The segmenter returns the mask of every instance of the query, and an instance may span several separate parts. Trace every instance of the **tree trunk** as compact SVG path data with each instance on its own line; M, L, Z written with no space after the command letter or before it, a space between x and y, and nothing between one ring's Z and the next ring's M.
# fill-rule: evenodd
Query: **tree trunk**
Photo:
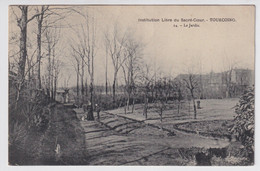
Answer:
M128 91L127 104L127 109L129 112L129 108L130 98L130 93Z
M194 115L194 119L196 119L196 105L194 96L193 91L193 89L190 89L191 93L192 101L193 101Z
M26 48L27 40L27 16L28 6L24 6L22 12L21 21L20 19L19 25L21 30L20 37L20 52L19 67L18 74L22 80L24 79L25 67L26 60L27 56L27 46Z
M57 84L57 76L55 76L54 81L54 92L53 99L56 100L56 96Z
M41 14L41 15L37 17L37 23L38 21L37 27L38 25L37 36L37 46L38 52L37 56L38 64L38 87L40 90L42 86L41 85L41 42L42 28L43 14Z
M107 77L106 79L105 90L107 96L108 92L108 88Z
M144 109L143 114L145 115L145 119L147 119L147 114L148 104L147 93L145 94L144 103Z
M54 58L55 60L55 48L53 48L53 55L51 69L51 99L55 100L54 97L54 67L55 63Z
M82 73L81 76L81 89L82 103L84 103L84 62L82 58L82 60L81 63L82 61L81 66Z
M132 110L132 114L134 112L135 106L135 98L133 97Z
M32 76L31 72L32 68L31 69L32 65L31 67L31 62L28 58L27 60L28 74L28 81L29 95L31 98L33 90Z
M77 63L77 99L79 96L79 71L80 73L79 69L80 71L79 64L79 63Z
M106 48L106 57L105 70L105 77L106 81L105 85L106 95L108 94L108 87L107 74L108 67L107 64L107 45Z
M124 112L126 115L127 105L127 99L125 102L124 108Z
M194 96L193 91L193 89L189 90L191 91L191 95L193 103L194 113L194 119L196 119L196 105Z
M28 75L28 79L29 83L31 83L31 78L32 80L31 73L31 64L29 59L27 59ZM31 85L32 84L30 84L30 85Z
M23 86L22 86L24 78L25 68L26 61L27 55L27 49L26 45L27 39L27 20L28 10L28 6L22 6L21 9L21 17L19 21L18 20L18 25L20 28L20 55L18 65L18 87L16 97L16 99L17 103L20 97L20 94Z
M93 104L94 106L93 102L94 104L93 97L93 85L92 81L94 80L91 80L90 87L90 99L91 105L90 106L90 110L88 111L87 120L94 120L93 109Z
M87 98L88 96L88 83L86 78L85 85L85 91L84 89L86 99L89 99Z
M116 87L115 83L116 85L116 80L114 79L112 87L113 91L112 89L113 93L113 102L115 102L115 85Z
M51 92L50 94L51 90L51 48L49 43L48 45L48 52L49 50L48 54L49 52L48 57L48 81L47 85L48 93L48 97L51 98ZM40 75L39 72L40 73L38 69L38 76Z
M194 119L196 119L196 106L194 98L192 99L193 101L194 113Z
M92 49L91 62L91 66L90 81L90 100L91 104L90 108L91 108L90 112L88 114L88 120L94 120L93 110L94 108L94 93L93 95L94 91L94 60L93 51Z

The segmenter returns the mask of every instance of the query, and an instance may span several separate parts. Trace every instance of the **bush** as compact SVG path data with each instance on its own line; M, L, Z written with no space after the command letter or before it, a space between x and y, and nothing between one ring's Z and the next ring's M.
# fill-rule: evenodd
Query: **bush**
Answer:
M13 165L20 164L25 164L29 161L36 159L39 152L38 153L41 144L40 140L45 131L48 127L50 119L50 113L48 105L48 100L46 96L40 91L35 91L31 94L27 93L27 90L24 90L21 94L19 101L16 102L15 96L9 96L9 164ZM9 93L15 91L11 86Z
M119 107L122 107L126 105L127 97L124 95L116 95L114 102L113 99L112 95L97 95L95 98L95 103L99 104L99 105L102 109L103 110L108 110L115 109ZM139 95L135 95L135 98L133 99L131 96L129 105L132 105L133 103L133 101L135 101L135 104L143 103L143 97Z
M235 135L238 140L244 145L247 150L249 150L249 153L254 151L254 103L254 87L252 88L248 88L240 98L239 102L235 107L236 117L235 115L234 121L234 125L230 130L233 135Z

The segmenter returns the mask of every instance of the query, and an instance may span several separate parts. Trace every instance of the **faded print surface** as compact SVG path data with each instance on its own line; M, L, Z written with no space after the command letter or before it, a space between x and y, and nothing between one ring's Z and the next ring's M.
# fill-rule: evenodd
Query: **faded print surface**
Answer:
M45 6L9 6L9 165L208 165L252 165L254 161L254 96L255 6L82 6Z

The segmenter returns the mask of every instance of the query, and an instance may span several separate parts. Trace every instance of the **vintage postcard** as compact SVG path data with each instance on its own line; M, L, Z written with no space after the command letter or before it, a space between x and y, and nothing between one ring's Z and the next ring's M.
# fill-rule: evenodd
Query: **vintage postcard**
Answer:
M178 166L243 166L254 165L255 153L255 121L254 117L255 109L255 6L250 5L130 5L9 5L9 47L8 51L9 95L9 129L8 134L9 150L9 165L93 165Z

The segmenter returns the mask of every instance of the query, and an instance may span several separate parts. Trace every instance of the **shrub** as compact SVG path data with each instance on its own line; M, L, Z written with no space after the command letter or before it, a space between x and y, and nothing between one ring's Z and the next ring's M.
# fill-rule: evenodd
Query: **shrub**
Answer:
M9 163L12 165L21 164L25 164L30 161L34 160L39 152L38 148L39 149L41 145L40 140L43 135L49 124L50 116L50 112L47 105L49 101L47 100L45 95L41 92L35 91L34 95L30 95L23 91L20 97L19 101L16 102L15 96L9 96Z
M97 95L95 98L95 103L99 104L99 105L102 109L103 110L107 110L116 109L116 108L125 106L126 104L127 97L124 95L116 95L114 102L112 96L113 95ZM132 105L133 103L134 100L136 105L143 102L143 97L139 95L136 95L134 99L131 96L129 105Z
M239 102L235 107L236 117L235 115L234 122L234 126L230 129L231 133L235 135L238 140L245 146L245 148L252 152L254 151L254 103L254 87L252 88L248 88L240 98Z

